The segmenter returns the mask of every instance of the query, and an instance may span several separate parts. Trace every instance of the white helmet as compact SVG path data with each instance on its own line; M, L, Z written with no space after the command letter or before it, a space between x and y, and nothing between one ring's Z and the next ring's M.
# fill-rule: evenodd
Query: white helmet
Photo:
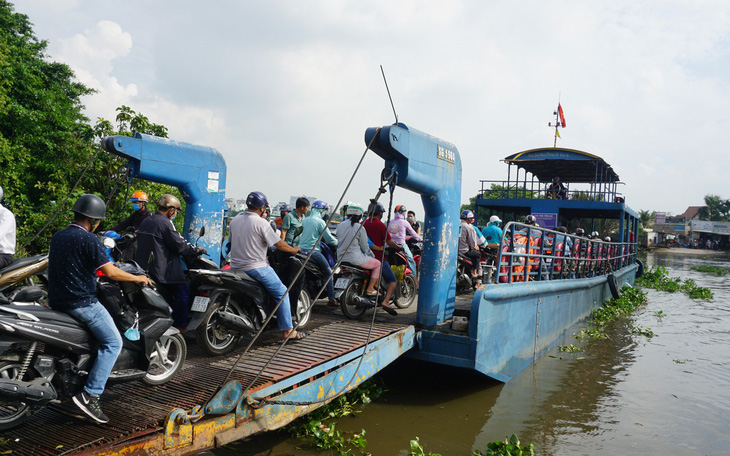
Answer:
M354 215L355 216L361 216L363 213L363 208L358 204L353 202L349 202L346 214L348 216Z
M4 194L2 187L0 185L0 200L1 202Z
M497 222L501 223L502 221L498 216L494 215L490 217L489 222L492 223Z

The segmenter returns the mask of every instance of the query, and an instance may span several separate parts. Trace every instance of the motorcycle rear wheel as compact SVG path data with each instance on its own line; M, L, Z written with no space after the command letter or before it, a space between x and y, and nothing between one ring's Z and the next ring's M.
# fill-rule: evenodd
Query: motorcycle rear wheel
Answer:
M366 310L366 307L356 302L354 298L359 295L361 295L364 288L364 281L361 279L357 279L350 282L347 287L343 292L340 299L341 303L341 309L344 315L349 319L358 320L362 318Z
M309 293L306 289L302 288L300 292L295 312L296 312L296 319L299 328L303 328L308 322L310 318L312 309L313 302Z
M417 283L415 277L409 274L402 279L404 280L397 284L397 298L393 301L397 307L402 309L409 308L415 300Z
M0 431L8 430L16 427L24 423L33 412L33 408L25 403L19 402L8 402L2 401L0 404ZM0 378L7 380L15 379L21 367L21 363L14 361L0 361ZM24 381L32 380L34 376L29 368L25 375Z
M216 356L230 352L235 348L242 336L239 332L225 327L216 321L215 314L224 301L224 296L219 296L214 302L210 304L202 321L196 330L196 340L209 355ZM246 313L242 306L230 298L228 307L228 311L236 315L243 315Z
M158 385L166 383L182 369L187 353L187 346L184 337L179 333L169 337L163 336L155 342L155 347L150 356L150 364L147 374L141 381L149 385Z

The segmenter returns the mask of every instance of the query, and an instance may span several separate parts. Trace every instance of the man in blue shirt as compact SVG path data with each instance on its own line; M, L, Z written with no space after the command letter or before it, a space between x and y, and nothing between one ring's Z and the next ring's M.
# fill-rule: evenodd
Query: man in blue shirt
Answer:
M489 224L482 230L482 234L485 238L488 244L493 243L499 244L501 240L503 233L501 227L500 229L501 220L498 216L494 215L490 217Z
M96 358L88 374L86 383L82 391L73 397L73 401L81 410L98 423L106 423L109 419L101 410L99 400L115 362L122 348L122 339L113 319L109 313L96 297L96 271L101 270L109 279L117 281L127 281L150 285L150 280L145 276L137 276L124 272L111 263L99 239L93 232L105 217L106 205L97 195L87 194L80 197L73 206L74 222L53 235L50 245L49 256L49 306L55 310L63 311L86 324L97 340L99 346Z
M309 255L311 251L311 258L322 272L329 279L326 285L326 290L328 298L328 305L333 306L337 306L334 294L334 287L332 279L332 270L327 260L321 252L318 240L323 232L322 240L329 245L338 246L338 240L331 234L327 228L327 224L321 216L327 212L328 207L326 202L318 200L313 203L310 216L304 219L302 223L302 230L299 240L299 246L302 252Z

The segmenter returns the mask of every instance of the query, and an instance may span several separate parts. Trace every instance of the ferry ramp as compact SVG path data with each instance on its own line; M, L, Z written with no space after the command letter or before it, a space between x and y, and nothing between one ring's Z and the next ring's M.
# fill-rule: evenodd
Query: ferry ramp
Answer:
M280 345L278 330L266 330L262 338L236 363L246 344L227 356L207 357L194 342L188 341L188 357L184 369L167 384L154 387L135 382L108 387L102 398L103 410L111 418L108 424L100 426L85 419L73 403L54 405L39 411L20 427L0 434L6 440L0 447L1 454L24 455L179 455L190 454L283 426L355 387L375 374L413 346L416 333L413 325L415 304L412 313L394 318L378 313L373 324L370 312L360 321L346 321L338 309L316 306L307 328L308 338L288 343L274 356ZM202 413L192 413L198 405Z

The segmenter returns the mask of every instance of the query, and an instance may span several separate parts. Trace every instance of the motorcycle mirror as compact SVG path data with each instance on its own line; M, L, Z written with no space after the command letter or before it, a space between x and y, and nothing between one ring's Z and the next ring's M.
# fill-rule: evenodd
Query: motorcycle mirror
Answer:
M116 243L115 240L109 237L104 237L102 242L105 248L112 249L116 247Z
M199 233L199 237L203 237L205 233L205 226L204 226L202 227L201 228Z

